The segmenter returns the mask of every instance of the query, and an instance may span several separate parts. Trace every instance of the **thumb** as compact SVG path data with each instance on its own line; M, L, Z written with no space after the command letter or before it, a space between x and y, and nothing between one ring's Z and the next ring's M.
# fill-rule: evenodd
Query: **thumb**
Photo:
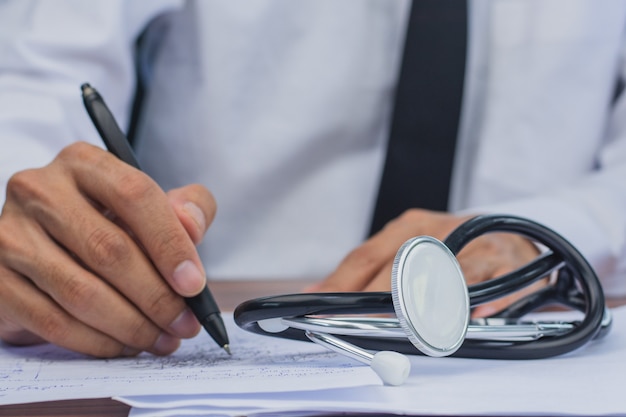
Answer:
M216 211L216 204L213 195L203 186L197 184L193 184L171 190L167 193L169 201L179 220L196 246L201 242L208 228L214 219Z

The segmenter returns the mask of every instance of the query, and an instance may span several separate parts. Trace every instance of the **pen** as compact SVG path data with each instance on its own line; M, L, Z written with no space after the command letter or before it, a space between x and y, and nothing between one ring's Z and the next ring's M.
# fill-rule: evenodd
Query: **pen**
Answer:
M141 169L132 149L127 139L100 95L95 88L86 83L81 86L84 105L92 121L109 151L123 161L137 169ZM193 297L185 298L187 304L208 333L220 347L230 354L229 341L225 326L218 307L206 284L201 293Z

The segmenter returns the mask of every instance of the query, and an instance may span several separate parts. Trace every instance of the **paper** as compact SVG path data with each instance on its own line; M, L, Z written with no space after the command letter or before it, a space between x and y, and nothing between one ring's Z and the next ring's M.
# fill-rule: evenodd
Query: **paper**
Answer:
M372 370L350 359L333 353L312 343L292 341L256 335L239 329L234 323L230 314L224 316L229 333L233 355L229 356L204 333L193 339L184 341L180 349L169 357L157 357L147 354L132 358L101 360L91 358L50 345L21 348L7 347L0 349L0 405L39 401L136 395L276 392L382 384Z
M411 357L412 371L406 385L396 387L373 386L273 393L177 396L156 397L152 396L125 398L121 399L132 406L130 417L203 416L296 416L337 412L430 415L556 415L587 416L626 415L626 397L624 390L626 377L626 306L613 310L614 318L613 328L606 338L591 343L579 350L559 357L539 360L487 360L448 358Z
M290 417L348 412L379 414L448 415L550 415L589 416L626 415L626 396L623 391L626 378L626 306L613 310L614 325L607 337L561 357L529 361L509 361L411 356L412 372L406 384L398 387L382 386L369 367L325 350L311 343L285 341L244 332L235 328L230 317L225 316L236 357L231 359L205 335L186 342L178 353L167 359L146 355L133 359L97 361L50 346L5 349L0 352L0 402L5 404L60 399L113 396L131 405L130 417L203 416L277 416Z

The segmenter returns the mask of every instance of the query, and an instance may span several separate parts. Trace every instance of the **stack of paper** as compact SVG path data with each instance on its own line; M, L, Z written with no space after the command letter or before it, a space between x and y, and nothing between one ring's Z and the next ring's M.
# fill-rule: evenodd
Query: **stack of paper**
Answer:
M306 376L293 380L293 390L269 392L222 394L208 392L202 395L157 396L125 397L120 399L132 406L131 417L192 416L277 416L303 416L349 412L354 413L432 415L560 415L585 416L626 415L626 396L623 391L626 378L626 306L613 310L614 320L613 328L606 338L593 342L579 350L560 357L538 360L487 360L448 358L411 357L412 371L407 384L397 387L383 386L374 381L350 387L348 380L345 387L312 389ZM572 314L550 313L549 319L570 319ZM272 338L255 335L260 343L271 343ZM358 365L364 370L369 370L365 365ZM293 348L302 349L299 344Z
M613 311L615 323L609 336L575 352L556 358L531 361L507 361L446 358L412 357L412 372L406 385L396 387L384 386L369 367L310 343L289 341L247 333L235 327L231 317L225 316L231 338L232 358L204 334L185 342L176 354L163 358L145 354L135 358L96 360L49 345L36 347L0 349L0 404L67 399L113 397L132 406L131 417L164 416L255 416L272 415L299 416L338 412L439 415L626 415L626 396L622 393L626 377L626 306Z

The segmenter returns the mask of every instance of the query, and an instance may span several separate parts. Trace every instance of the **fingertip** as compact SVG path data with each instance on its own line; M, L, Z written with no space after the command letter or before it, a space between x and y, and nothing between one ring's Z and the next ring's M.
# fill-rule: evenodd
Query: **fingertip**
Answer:
M141 351L137 349L127 346L125 346L122 351L120 355L122 357L134 357L138 355Z
M179 347L181 342L180 339L166 333L162 333L153 345L150 352L158 356L165 356L170 354L176 351Z
M3 316L0 320L0 341L15 346L24 346L48 343L45 339L39 335L28 330L15 322L7 320Z
M177 337L184 338L189 338L193 337L197 335L201 329L201 325L192 312L189 308L186 308L170 325L168 329L169 332Z
M176 267L172 276L173 285L175 290L181 295L187 297L197 295L203 289L206 284L206 279L204 275L192 260L185 260Z

